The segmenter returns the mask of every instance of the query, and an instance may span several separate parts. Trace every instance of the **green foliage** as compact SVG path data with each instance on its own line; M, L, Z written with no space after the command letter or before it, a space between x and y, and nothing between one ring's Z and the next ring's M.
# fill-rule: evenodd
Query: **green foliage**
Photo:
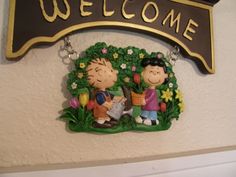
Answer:
M70 107L63 110L63 115L62 113L61 118L68 122L70 126L75 126L77 127L77 131L84 131L89 130L93 121L92 114L93 113L85 108L81 107L77 108L79 109L74 109Z
M89 85L87 77L86 69L90 62L97 58L105 58L110 61L114 69L119 70L118 79L115 85L109 89L114 95L121 95L121 87L125 86L137 93L142 93L148 86L143 82L142 77L140 84L135 83L134 74L140 75L143 69L141 66L141 62L143 58L153 58L158 57L165 61L168 77L168 81L157 88L158 98L159 102L166 103L166 111L158 111L158 117L160 124L156 126L148 126L141 124L136 124L134 118L138 116L141 110L140 106L133 106L134 111L132 118L125 116L121 118L118 125L112 128L106 129L92 127L93 121L93 116L92 111L80 106L75 109L71 107L64 109L63 113L60 117L68 122L69 128L73 131L82 132L80 131L107 133L116 133L130 130L143 131L158 131L170 128L172 119L178 119L181 112L183 104L182 97L178 89L177 81L172 66L162 53L158 52L153 52L149 54L145 49L141 49L134 47L119 48L112 46L108 46L106 43L100 42L88 48L85 52L83 56L74 61L75 69L68 74L67 87L73 97L78 97L82 93L90 93L90 100L91 98L93 88ZM172 93L171 98L167 98L168 94Z

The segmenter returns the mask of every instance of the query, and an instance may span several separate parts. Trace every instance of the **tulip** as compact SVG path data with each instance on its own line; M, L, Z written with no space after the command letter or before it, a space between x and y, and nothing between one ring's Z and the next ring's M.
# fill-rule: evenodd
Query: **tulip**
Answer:
M77 98L72 98L69 102L70 106L75 109L79 107L80 106L79 102Z
M136 84L140 84L141 80L140 75L136 73L134 74L133 75L133 79Z
M79 102L82 107L85 107L85 104L86 106L89 100L89 96L88 93L81 93L79 96Z
M160 104L160 108L161 112L166 112L166 103L161 102L163 103Z
M93 100L89 100L88 104L87 105L87 110L92 110L94 108L94 104L95 104Z

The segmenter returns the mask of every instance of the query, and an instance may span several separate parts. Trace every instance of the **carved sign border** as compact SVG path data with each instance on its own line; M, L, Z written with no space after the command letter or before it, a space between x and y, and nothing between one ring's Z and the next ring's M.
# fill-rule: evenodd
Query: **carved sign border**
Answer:
M29 40L17 51L13 52L13 38L14 28L15 16L16 0L10 0L10 9L8 29L8 37L7 42L6 57L10 59L18 58L23 56L33 45L44 42L49 43L55 42L64 36L72 32L82 29L93 27L109 27L113 26L122 27L141 30L146 32L150 32L161 36L170 40L176 43L184 49L191 58L192 56L194 60L199 60L195 62L200 62L205 68L208 73L215 73L215 63L214 48L213 25L212 10L212 6L197 2L186 0L170 0L174 2L196 7L204 9L209 11L210 22L211 44L211 54L212 66L208 65L203 57L198 53L192 52L183 42L171 35L162 31L145 26L131 23L112 21L100 21L84 23L72 26L62 30L53 36L51 37L42 36L33 38Z

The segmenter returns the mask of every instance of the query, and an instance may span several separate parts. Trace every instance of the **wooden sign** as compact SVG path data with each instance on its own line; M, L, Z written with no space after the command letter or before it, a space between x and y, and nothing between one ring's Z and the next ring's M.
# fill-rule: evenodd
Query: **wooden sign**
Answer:
M67 34L83 29L95 28L108 28L134 30L138 32L144 32L166 40L171 44L180 46L181 52L195 61L203 72L208 73L214 73L214 55L213 38L212 15L212 7L216 1L188 0L98 0L26 0L22 1L18 0L10 0L10 10L9 23L8 38L6 56L11 59L22 57L31 47L42 44L55 42Z

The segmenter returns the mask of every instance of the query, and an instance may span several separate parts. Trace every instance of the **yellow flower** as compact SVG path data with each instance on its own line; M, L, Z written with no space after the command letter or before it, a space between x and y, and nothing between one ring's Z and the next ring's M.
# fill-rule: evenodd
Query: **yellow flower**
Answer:
M82 107L86 106L89 100L89 96L88 93L81 93L79 96L79 100L80 104Z
M162 96L160 97L166 101L164 102L172 101L173 92L169 90L169 87L166 91L162 91Z
M143 59L145 55L142 53L140 53L139 56L140 59Z
M183 112L185 107L184 103L182 102L181 101L178 105L180 109L180 112Z
M174 76L173 73L170 73L169 76L171 78Z
M130 78L129 77L125 77L124 80L124 82L128 83L130 80Z
M114 59L117 59L119 57L118 53L114 53L113 56Z
M80 63L80 68L83 68L81 69L85 68L85 63Z
M179 100L179 101L183 101L183 96L181 91L179 90L174 91L176 92L176 94L175 98Z
M82 73L78 73L77 77L81 79L82 77L83 79L84 74Z

